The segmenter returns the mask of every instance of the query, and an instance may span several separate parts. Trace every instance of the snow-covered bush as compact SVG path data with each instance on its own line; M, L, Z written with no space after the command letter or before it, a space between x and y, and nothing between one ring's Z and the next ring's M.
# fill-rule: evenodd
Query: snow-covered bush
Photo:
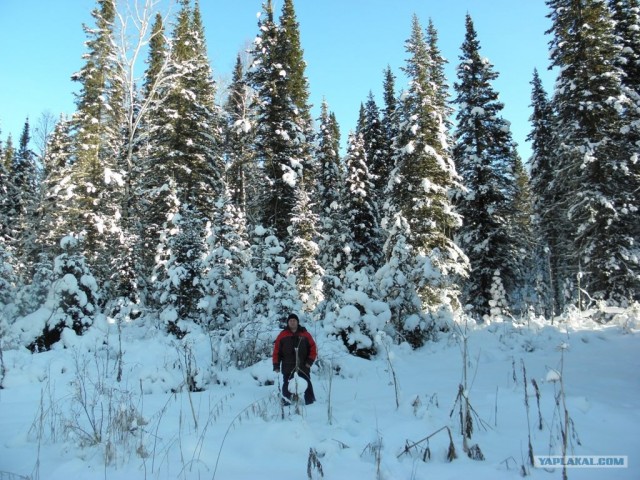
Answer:
M62 239L60 244L63 253L54 260L53 279L46 306L53 312L45 324L43 332L28 346L32 351L49 350L52 345L60 340L63 330L67 328L71 329L78 335L82 335L93 323L95 317L99 310L99 304L100 296L98 284L85 262L85 258L81 251L79 238L68 236Z
M385 329L391 317L391 313L387 304L371 298L365 292L349 289L344 292L344 304L340 309L338 314L333 321L326 322L326 329L328 334L341 338L348 351L354 355L368 359L377 353L377 346L375 340L377 334Z

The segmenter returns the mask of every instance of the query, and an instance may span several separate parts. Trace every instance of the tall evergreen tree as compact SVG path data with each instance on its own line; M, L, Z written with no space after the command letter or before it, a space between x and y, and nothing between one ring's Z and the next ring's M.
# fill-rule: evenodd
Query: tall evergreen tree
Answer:
M122 92L118 87L115 71L114 23L116 14L115 0L98 0L92 15L96 24L94 28L84 26L88 39L84 66L71 79L80 83L81 89L76 98L77 110L73 119L74 156L71 173L74 195L65 213L70 231L80 229L84 237L83 245L89 263L102 283L108 276L108 256L103 255L115 241L106 237L114 230L110 224L115 217L119 206L114 204L114 191L119 185L118 160L122 146L121 135Z
M347 229L343 212L342 196L344 179L344 173L339 150L340 131L334 114L330 112L327 102L323 101L321 108L321 114L318 120L319 128L317 152L318 162L320 169L318 177L318 206L319 218L318 263L325 273L322 281L323 299L316 310L316 317L329 321L337 315L341 303L342 281L347 264L347 256L344 248L346 240Z
M424 311L432 311L442 304L457 306L459 291L457 279L466 273L466 258L453 242L453 236L462 221L453 208L451 197L454 189L459 188L459 178L451 156L444 103L442 98L445 87L439 83L443 79L433 74L438 70L434 64L430 48L418 18L413 16L411 34L406 43L408 57L404 70L409 80L409 85L398 108L399 121L398 134L395 140L395 166L388 184L389 204L387 222L394 222L401 217L408 225L406 244L410 246L414 260L412 274ZM393 241L390 246L395 249Z
M387 183L394 165L394 155L393 144L398 132L398 102L396 97L395 86L396 78L390 67L387 67L384 72L383 90L384 102L384 107L382 111L382 117L381 121L384 134L384 154L383 156L384 160L380 167L376 172L379 177L375 179L376 190L379 198L384 198L384 192L387 186Z
M381 225L384 199L384 184L388 179L388 145L379 109L371 91L363 107L363 115L359 128L364 144L365 159L371 175L372 187L370 193L377 224ZM377 263L372 265L374 271L381 266L382 258L380 246L384 244L384 234L380 228L374 233L379 236L376 242L379 255L372 257Z
M272 229L277 238L287 243L289 236L288 229L295 204L295 191L297 183L304 182L307 188L313 188L314 178L311 166L312 161L311 150L312 133L308 101L308 89L302 50L300 46L299 31L292 0L285 0L278 26L274 21L272 1L268 0L263 7L264 12L259 21L259 34L255 41L252 53L254 61L248 75L249 82L256 90L256 113L257 117L256 146L258 160L264 167L265 183L266 187L262 199L263 206L262 224Z
M245 270L249 268L249 246L244 215L231 199L228 193L220 198L216 207L216 212L206 241L207 245L207 255L204 263L205 277L203 283L204 297L200 304L204 314L202 323L207 325L212 331L227 331L244 319L245 309L245 303L243 299L246 295L247 289L242 277Z
M556 201L555 176L556 160L554 144L556 140L554 129L555 122L553 107L543 86L538 71L534 70L532 85L531 105L532 111L530 118L532 129L527 138L531 143L532 155L529 160L530 170L530 182L533 199L533 227L537 241L536 249L537 265L536 271L537 285L537 293L542 304L542 312L547 316L551 316L563 309L562 285L557 285L556 280L562 278L561 269L564 263L558 256L564 249L556 243L563 237L559 230L566 223L555 207Z
M224 172L222 149L221 115L215 103L215 86L206 53L205 39L198 4L193 9L188 0L182 0L172 38L169 63L165 73L172 81L163 81L158 85L148 113L148 151L141 173L143 181L139 188L139 199L143 217L142 227L148 229L142 243L154 250L161 238L171 234L164 229L172 226L163 222L164 215L176 204L189 209L191 219L188 226L190 237L205 237L204 230L198 233L193 229L204 228L206 220L211 220L215 214L215 202L225 193ZM161 60L165 53L164 46L160 44L150 53L153 64ZM152 259L147 257L145 264L147 270ZM203 218L195 218L195 211Z
M11 258L11 274L15 275L15 265L16 260L13 255L14 250L19 238L16 222L19 213L17 200L20 196L20 192L15 183L13 173L13 167L15 155L15 151L13 144L12 138L9 134L6 145L2 151L2 157L0 157L0 241L7 256L6 258Z
M40 180L35 157L29 146L31 138L29 122L27 118L22 132L17 153L14 158L12 169L13 184L16 190L17 195L13 198L15 215L13 220L17 237L16 241L15 250L19 264L19 270L17 274L25 280L33 275L32 268L37 259L37 250L35 234L35 211L37 203Z
M640 176L637 164L638 146L633 140L637 131L634 119L636 105L624 93L622 72L616 65L620 57L620 47L616 41L614 26L607 4L599 0L576 2L565 0L547 0L552 23L551 65L559 70L553 102L557 114L556 133L559 140L556 190L558 197L554 206L568 221L565 241L569 249L561 253L570 258L569 276L564 280L580 282L573 290L573 297L582 298L585 291L591 298L624 305L638 298L640 275L640 257L638 248L637 193L640 188Z
M318 210L323 218L330 219L328 214L331 210L332 205L340 199L340 192L341 182L343 175L340 154L340 131L334 113L329 111L329 107L325 99L322 104L320 117L318 120L319 125L318 144L316 149L319 167L319 172L317 178L317 185L316 189L319 197Z
M347 244L349 251L349 268L355 272L365 269L371 277L374 273L376 265L380 264L381 250L379 228L376 209L373 196L373 180L367 161L363 133L352 133L348 141L348 150L345 161L346 171L343 204L345 220L346 224L350 226L347 239Z
M491 83L498 77L491 64L480 55L480 45L472 19L467 14L465 39L463 43L455 86L457 96L455 101L460 107L456 116L457 124L455 135L454 158L466 189L458 194L458 208L464 219L458 237L460 246L469 258L471 271L464 287L464 301L473 308L472 313L480 318L490 314L490 302L493 298L492 287L498 278L509 296L519 289L520 254L517 249L513 230L515 186L514 169L515 147L508 124L501 116L503 106Z
M536 245L533 226L533 196L530 185L530 177L519 154L514 150L514 174L515 188L512 208L514 213L511 228L516 250L520 253L519 267L516 280L519 290L512 293L512 310L516 313L525 313L527 309L532 308L538 301L536 293L536 283L535 279L538 272L536 261Z
M149 113L151 150L148 168L152 171L156 188L162 188L169 178L175 180L176 194L179 200L190 204L207 217L211 218L214 200L224 192L223 176L224 170L221 156L220 125L219 113L214 101L215 88L206 54L204 34L198 9L191 9L188 0L182 0L172 40L171 61L167 75L173 78L173 82L164 84L158 91L158 100ZM154 55L164 54L160 51Z
M162 152L163 145L158 140L162 133L163 104L170 90L167 81L163 81L162 72L167 69L170 56L169 43L167 39L163 17L158 13L153 23L145 74L142 91L144 101L148 106L147 114L142 117L138 141L139 161L135 162L133 172L134 180L134 198L132 216L137 219L137 242L135 247L137 262L138 281L141 285L143 293L154 266L155 254L167 210L166 197L164 197L166 179L172 175L166 172L167 166L161 161L161 157L155 149L159 147Z
M252 91L247 84L241 58L238 54L227 101L225 108L227 121L225 133L225 151L227 163L226 177L233 203L255 222L257 221L257 208L255 204L258 191L257 180L261 177L256 164L252 148L255 126L251 114Z
M324 272L318 261L319 249L317 242L318 236L318 216L314 211L308 192L301 186L297 187L297 202L292 213L290 257L287 274L295 278L297 289L300 295L304 310L308 312L313 311L322 299L322 280Z
M71 181L71 172L73 157L73 138L71 133L72 125L71 120L61 115L50 137L43 161L43 178L41 188L40 203L37 213L38 220L37 235L38 243L47 254L51 260L61 253L59 239L72 233L72 226L66 216L66 209L73 197L74 186Z

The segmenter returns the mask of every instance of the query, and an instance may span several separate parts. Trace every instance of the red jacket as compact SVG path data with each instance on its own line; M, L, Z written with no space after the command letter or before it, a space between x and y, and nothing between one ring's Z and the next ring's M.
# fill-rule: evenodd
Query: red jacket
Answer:
M274 367L279 367L281 362L283 372L292 372L297 365L302 368L306 365L311 366L317 357L317 347L315 342L310 333L303 327L299 327L295 333L291 331L288 327L281 331L275 341L273 354L272 358ZM298 355L298 361L296 364L296 347Z

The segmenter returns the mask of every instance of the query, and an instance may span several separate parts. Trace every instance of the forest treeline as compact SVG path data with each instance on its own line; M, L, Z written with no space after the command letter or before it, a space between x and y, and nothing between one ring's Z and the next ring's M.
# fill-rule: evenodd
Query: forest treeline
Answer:
M366 355L375 349L374 335L381 330L418 348L455 312L463 311L477 320L532 314L549 317L590 304L624 307L640 299L640 224L636 199L640 194L640 13L637 0L546 0L550 20L550 66L559 72L553 93L546 93L536 71L532 73L531 159L520 159L493 82L499 74L481 52L480 42L469 14L452 89L445 76L436 27L430 20L425 28L415 15L405 45L404 86L389 67L381 73L383 99L363 98L356 128L348 136L343 156L338 121L325 101L319 118L312 118L304 56L293 0L284 0L280 13L266 0L249 52L239 54L227 93L221 97L205 48L205 30L197 1L180 0L176 15L166 18L147 1L135 44L122 44L122 20L115 0L97 0L87 37L83 68L72 77L78 86L75 114L59 118L50 131L41 132L42 150L34 153L28 120L16 147L10 136L0 147L0 330L7 335L15 321L45 306L53 312L44 327L28 346L34 351L51 348L67 327L82 335L100 314L121 322L148 316L180 339L194 323L224 335L242 336L253 325L277 323L290 310L300 311L343 340L352 353ZM133 76L140 64L146 66L142 81Z

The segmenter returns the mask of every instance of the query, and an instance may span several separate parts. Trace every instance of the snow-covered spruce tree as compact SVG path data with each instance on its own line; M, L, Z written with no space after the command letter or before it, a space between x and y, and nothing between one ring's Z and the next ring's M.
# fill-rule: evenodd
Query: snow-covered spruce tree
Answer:
M317 242L318 236L318 216L314 211L309 195L302 185L297 186L296 202L291 218L289 255L291 259L288 264L287 277L294 277L303 307L304 312L312 312L322 299L322 280L324 272L318 261L319 249Z
M339 149L340 132L335 116L329 109L327 102L323 101L321 108L321 114L318 120L319 126L318 143L316 151L319 168L319 174L317 178L318 202L317 201L319 242L318 263L325 273L322 280L323 298L314 313L315 318L329 322L337 315L341 303L342 283L343 276L347 263L347 255L344 250L347 229L344 220L341 200L342 196L344 177L344 171L340 156Z
M285 0L278 26L274 21L272 0L267 0L263 7L263 14L259 20L258 26L260 31L254 42L252 51L253 63L248 73L249 84L256 90L256 130L255 149L258 163L263 165L264 187L260 200L263 207L261 222L265 227L273 230L273 234L288 247L289 236L288 229L295 204L295 189L298 182L304 182L306 187L312 190L315 179L305 171L312 163L312 134L310 110L308 103L309 94L302 49L300 45L299 31L292 0ZM288 249L285 254L288 258Z
M382 123L380 111L372 92L370 92L363 107L363 114L359 120L358 127L358 131L362 134L366 156L368 161L369 169L371 174L376 177L375 180L378 181L378 177L385 169L385 150L386 134Z
M341 274L342 294L342 305L338 316L332 326L334 334L341 338L351 353L367 357L375 352L374 341L377 328L372 328L366 320L368 307L377 297L376 286L373 280L376 265L380 263L381 251L380 240L381 236L377 219L375 201L373 197L373 179L369 171L365 150L363 134L359 132L349 134L345 164L345 176L341 202L341 211L344 230L342 247L347 264ZM364 108L361 108L360 127L364 122Z
M9 170L0 157L0 241L6 250L14 245L17 234L14 223L16 218L15 203L14 198L19 196Z
M466 258L453 241L453 235L461 224L460 216L454 211L451 199L452 190L459 188L459 178L451 157L446 118L447 112L443 98L445 86L438 83L443 77L431 54L434 47L430 48L418 18L413 16L411 34L406 43L406 50L409 55L404 70L409 80L409 85L398 106L398 133L394 141L395 167L391 174L387 188L386 225L387 231L401 220L407 223L407 228L403 229L404 241L411 250L411 266L408 286L413 287L421 300L422 311L432 313L444 304L457 309L459 291L458 280L466 274ZM433 326L422 322L418 325L400 329L400 333L405 336L412 335L412 345L418 346L426 340ZM386 260L391 261L391 253L398 242L394 239L387 243L385 252ZM393 319L397 324L402 325L404 319Z
M73 75L72 79L80 84L80 91L76 96L77 109L72 119L73 157L70 170L70 188L73 192L67 203L59 206L69 228L65 228L66 232L79 232L84 239L81 245L91 268L101 284L108 279L111 267L109 261L118 242L118 229L117 218L120 212L119 198L122 185L122 172L118 171L118 162L122 149L122 90L116 76L114 29L116 6L114 0L98 0L92 15L95 21L95 27L85 26L87 52L83 57L85 62L80 71Z
M111 253L109 284L109 297L113 304L107 311L109 315L124 319L140 303L142 290L140 279L145 278L143 265L149 266L151 262L140 262L141 257L147 261L155 249L141 247L139 239L140 233L146 230L140 219L138 201L139 184L142 171L142 160L148 154L148 114L161 86L169 81L167 73L169 58L162 15L157 11L158 1L148 0L136 5L135 20L129 11L116 13L117 23L115 30L119 35L114 39L115 61L113 84L114 98L120 99L118 114L122 143L117 160L117 171L120 175L118 188L113 190L113 200L119 207L116 224L112 227L118 234ZM149 62L142 78L138 77L140 69L141 57L145 51L149 51Z
M250 238L251 266L244 274L245 284L249 286L247 303L249 307L247 318L270 327L277 325L285 319L287 314L292 311L300 311L302 307L293 277L285 276L288 266L284 257L284 248L273 232L260 226L255 226Z
M390 321L397 341L406 341L416 348L422 345L432 332L435 327L433 320L427 317L422 309L422 302L418 294L413 273L414 252L412 247L407 240L410 235L410 228L408 223L399 211L392 212L387 210L386 214L391 216L386 219L388 236L384 246L386 262L376 273L375 277L379 298L388 304L390 311Z
M349 228L347 232L346 246L349 250L349 262L348 269L355 272L366 269L369 275L373 275L374 267L380 263L381 250L379 229L376 210L375 201L372 195L373 191L373 180L370 173L366 156L363 135L359 133L352 133L349 137L345 162L346 174L344 184L344 198L342 199L345 221Z
M626 150L632 145L637 147L625 153L631 157L638 154L640 146L640 2L636 0L610 0L609 2L614 22L614 30L619 50L617 65L622 70L622 81L623 93L628 99L629 104L623 113L623 121L626 125L621 133L623 134L622 148ZM640 162L631 160L630 167L636 166L635 175L640 175ZM635 222L636 229L633 237L637 240L640 236L640 222Z
M65 215L66 209L74 195L75 186L71 181L71 165L73 157L73 139L70 132L71 123L67 117L61 115L56 124L49 140L45 155L42 160L43 166L43 179L41 185L40 201L36 214L39 220L36 227L37 241L43 251L47 253L51 260L61 253L60 248L60 239L72 232L72 226Z
M520 255L519 269L517 273L517 284L520 288L512 292L511 303L511 311L518 315L524 314L537 303L535 275L537 271L535 253L536 244L533 229L532 219L533 215L533 199L530 184L530 179L521 158L514 149L514 174L515 188L513 202L513 210L512 229L514 233L514 239L515 247Z
M14 303L16 293L16 289L18 281L15 271L15 261L2 238L0 238L0 331L3 337L6 335L11 321L17 313Z
M176 201L202 216L199 228L204 228L205 222L212 219L215 211L215 203L224 193L224 166L222 156L221 115L219 109L215 104L215 87L206 53L205 39L198 7L191 8L188 0L182 0L172 37L169 61L163 73L166 77L164 81L156 82L145 125L148 140L145 146L146 151L139 175L141 180L137 194L139 204L141 247L155 249L161 237L167 237L168 232L164 232L164 216ZM150 53L153 64L159 64L167 53L163 42L158 42ZM144 275L148 274L150 258L146 256L142 267ZM198 235L204 238L204 231Z
M46 306L51 309L52 313L45 323L43 331L28 347L33 351L41 351L50 349L55 343L59 341L65 329L72 329L76 335L82 335L93 324L95 317L100 311L99 305L101 300L98 283L87 265L81 244L83 238L75 236L66 236L59 242L62 253L55 258L53 270L53 279Z
M259 206L255 205L259 189L256 183L261 177L259 170L255 162L252 147L255 126L251 114L252 91L247 84L243 67L242 58L238 54L225 107L226 118L224 147L226 159L226 180L231 196L231 200L246 217L255 221L257 217Z
M32 267L36 261L38 248L36 244L35 229L36 222L35 213L40 185L40 177L36 163L35 155L29 148L31 138L30 125L27 118L20 137L18 149L13 159L13 164L11 168L12 183L15 188L16 196L11 199L14 203L13 210L15 215L12 221L14 225L15 236L14 254L18 262L16 274L21 278L21 283L26 283L33 273Z
M377 225L381 224L384 199L384 186L388 180L389 168L389 143L378 107L372 93L370 92L361 114L358 124L357 132L361 134L364 142L365 158L371 177L372 187L369 193L374 209ZM372 233L379 236L377 242L377 255L372 255L372 261L377 262L371 265L374 271L378 269L382 263L381 247L384 243L384 232L381 228Z
M205 249L205 244L202 214L194 207L180 203L175 199L173 208L167 215L167 220L164 226L156 256L156 265L152 277L154 305L161 325L178 338L182 338L189 330L189 322L199 322L201 318L199 303L204 296L203 277L203 260Z
M199 305L203 312L202 324L207 325L210 330L225 331L242 320L245 307L246 286L244 285L242 276L245 269L249 268L249 245L247 237L245 219L241 209L237 207L231 199L228 193L218 200L213 221L208 229L207 246L207 255L203 264L205 275L203 282L204 296Z
M160 171L164 166L155 148L157 144L155 140L160 133L159 114L168 91L169 78L166 73L170 58L169 43L166 35L163 17L159 13L155 16L148 48L147 67L142 88L143 101L147 106L147 114L142 116L139 128L138 143L135 151L137 158L133 165L133 201L131 215L137 219L136 231L137 241L134 247L137 264L136 268L138 279L143 296L147 293L148 282L155 263L155 256L161 230L166 218L168 195L166 180L168 176Z
M498 270L508 297L521 288L518 283L521 261L516 240L514 203L516 188L514 172L515 164L515 148L508 123L501 115L503 107L491 83L498 76L489 61L480 55L480 46L472 19L468 14L466 20L466 32L458 67L455 88L457 95L455 102L460 106L456 116L454 156L457 168L462 177L465 189L456 194L458 210L463 217L463 225L456 237L460 246L469 258L470 274L464 285L463 299L473 316L480 318L490 313L491 288L494 274Z
M569 249L554 254L569 259L569 278L556 281L571 280L579 276L581 291L573 290L574 298L584 298L583 290L593 299L600 299L614 305L625 305L640 298L640 261L637 194L640 188L637 135L637 103L624 91L622 71L618 66L621 54L610 12L606 3L601 0L572 1L568 0L547 0L551 22L551 65L559 70L553 101L556 117L555 134L559 140L557 152L558 162L555 169L557 181L554 186L558 195L554 206L567 221L561 245L566 245Z
M383 89L384 105L381 116L381 123L383 131L383 160L373 173L377 176L374 178L376 195L379 200L379 206L382 210L384 204L385 192L389 178L394 166L394 153L393 144L398 132L398 100L396 96L395 86L396 78L389 66L384 71Z
M560 287L555 280L564 277L560 273L562 262L555 255L563 250L555 244L562 237L557 229L566 222L558 218L559 212L554 208L556 192L553 187L555 176L554 120L554 112L537 70L533 72L531 101L532 113L529 119L533 127L527 138L531 143L532 155L529 160L530 172L530 184L533 206L533 229L536 240L535 251L535 270L536 292L539 302L539 312L548 318L562 311L564 302Z
M373 279L375 265L379 263L381 253L379 227L377 221L373 196L373 182L367 164L363 134L357 132L350 134L348 141L348 150L345 160L345 179L340 202L341 208L332 210L340 216L337 224L341 229L335 246L338 256L333 262L345 261L344 267L335 262L331 269L341 268L337 278L327 278L328 281L339 280L342 287L340 308L336 317L331 315L325 318L325 329L342 340L349 351L356 355L367 357L375 353L375 335L388 318L381 319L378 313L376 285Z
M206 52L205 38L198 3L194 9L189 8L189 0L181 0L182 6L173 35L170 66L168 74L176 79L168 87L167 96L161 106L160 120L166 117L170 122L157 134L165 133L163 137L153 139L159 144L164 175L174 177L178 191L178 199L183 203L189 203L208 219L212 216L215 202L224 192L224 166L222 158L221 117L219 109L215 103L215 85Z

